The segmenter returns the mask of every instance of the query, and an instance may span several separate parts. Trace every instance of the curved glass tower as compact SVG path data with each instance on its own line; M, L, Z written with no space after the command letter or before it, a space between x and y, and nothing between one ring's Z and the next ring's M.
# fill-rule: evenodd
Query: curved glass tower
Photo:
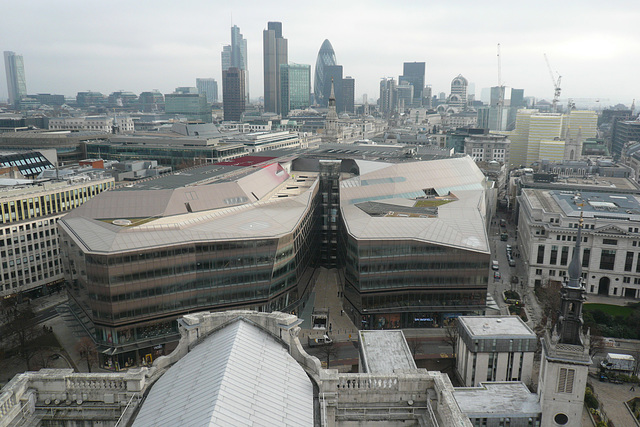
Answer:
M325 39L319 51L316 62L314 84L314 92L316 103L322 105L326 105L329 97L329 93L326 93L326 87L331 85L325 85L325 77L326 75L325 68L329 66L336 66L336 60L335 53L331 44L328 39Z

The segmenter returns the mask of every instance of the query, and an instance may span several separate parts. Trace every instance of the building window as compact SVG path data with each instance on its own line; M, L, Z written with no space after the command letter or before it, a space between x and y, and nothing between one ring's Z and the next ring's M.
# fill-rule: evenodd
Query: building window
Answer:
M549 263L553 265L557 264L558 246L553 245L551 248L550 262Z
M556 276L556 270L549 270L549 276Z
M628 277L623 277L623 283L630 283L630 279L632 278Z
M589 248L585 248L583 252L582 267L586 267L587 268L589 267L590 257L590 250Z
M615 239L603 239L603 244L610 245L617 245L617 240Z
M537 263L539 264L543 264L544 262L545 245L540 245L538 246Z
M560 368L559 373L557 388L557 393L573 393L573 388L575 373L575 369L565 368Z
M542 269L536 269L535 272L536 275L542 275Z
M632 269L634 258L634 253L632 252L627 252L626 255L625 262L624 271L631 271Z
M616 250L610 250L602 249L601 256L600 265L600 269L607 270L613 270L614 268L615 262Z
M567 265L568 260L568 256L569 248L565 246L563 247L562 248L561 255L561 259L560 261L561 265Z

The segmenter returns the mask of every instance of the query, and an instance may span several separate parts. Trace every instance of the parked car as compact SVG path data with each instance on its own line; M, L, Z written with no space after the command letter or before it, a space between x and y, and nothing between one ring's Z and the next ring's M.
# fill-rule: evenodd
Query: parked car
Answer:
M512 252L512 246L508 244L506 246L506 252L507 254L511 254Z
M498 269L499 271L499 262L497 260L493 260L492 263L492 267L491 267L492 269L497 271Z
M513 257L509 256L508 258L508 262L509 266L514 267L516 266L516 263Z

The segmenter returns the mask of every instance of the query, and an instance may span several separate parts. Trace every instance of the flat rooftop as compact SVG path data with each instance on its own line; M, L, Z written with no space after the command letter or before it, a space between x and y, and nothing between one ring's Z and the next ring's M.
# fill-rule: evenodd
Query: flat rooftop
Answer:
M359 337L361 356L363 365L361 369L367 373L374 374L392 374L394 370L417 369L416 365L403 333L401 330L360 330Z
M541 408L537 394L530 392L523 382L489 382L481 383L480 387L464 388L456 388L453 393L455 399L462 412L470 418L494 418L535 417L541 413Z
M614 191L610 193L583 191L564 191L554 190L524 189L523 193L528 199L533 209L541 209L550 213L560 213L567 217L578 217L582 214L586 218L592 218L596 217L640 221L640 196L628 193L618 193Z
M472 337L489 337L500 336L500 338L520 337L535 338L535 334L524 322L519 316L462 316L457 319L469 332Z

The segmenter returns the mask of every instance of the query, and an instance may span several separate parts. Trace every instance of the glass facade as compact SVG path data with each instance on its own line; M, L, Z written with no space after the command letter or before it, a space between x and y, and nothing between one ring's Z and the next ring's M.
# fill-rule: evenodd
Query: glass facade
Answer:
M308 108L310 105L310 66L301 64L282 64L280 67L282 110L282 116L287 116L290 110Z
M490 255L425 243L413 240L393 240L357 241L344 233L342 238L346 241L345 262L345 303L352 305L354 317L361 317L360 321L363 329L381 329L415 327L437 327L447 323L448 319L464 314L479 314L484 312L488 282L487 271Z
M264 239L195 242L166 247L111 254L84 253L66 233L62 233L61 243L66 265L68 290L79 316L88 318L95 329L94 337L107 356L100 363L107 364L116 362L109 356L127 354L123 362L132 366L139 365L154 347L176 341L178 337L176 319L190 312L206 310L251 309L261 311L282 311L300 298L298 284L306 269L313 264L315 260L317 204L319 198L316 191L305 215L293 232L284 236ZM122 361L118 361L119 368L123 368Z

